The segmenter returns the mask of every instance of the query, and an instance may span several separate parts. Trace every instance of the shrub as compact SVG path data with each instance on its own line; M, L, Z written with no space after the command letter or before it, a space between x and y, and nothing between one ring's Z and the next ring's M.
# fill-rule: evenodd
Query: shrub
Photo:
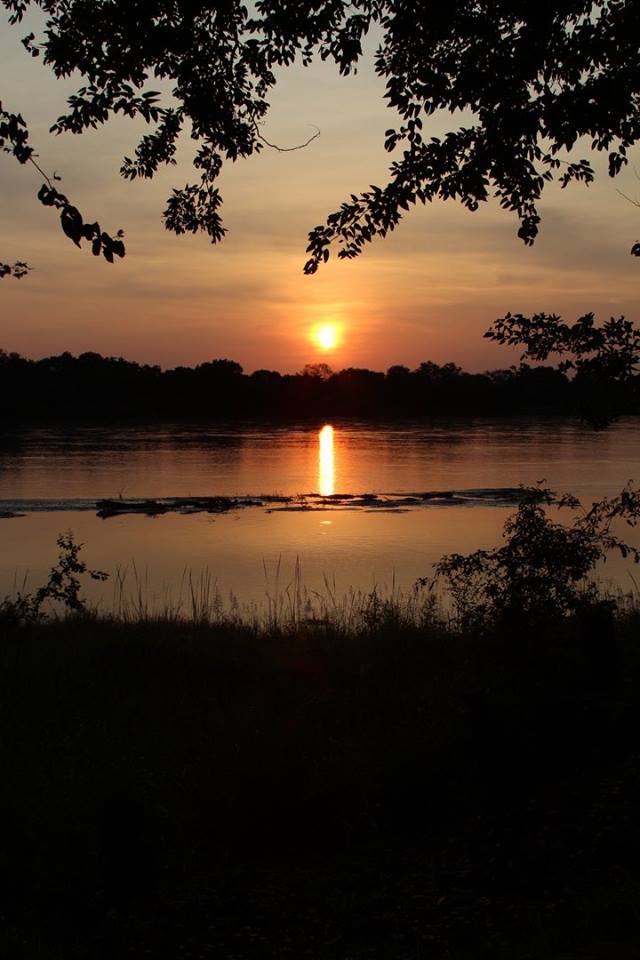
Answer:
M19 594L14 598L6 597L0 604L0 623L33 623L43 619L45 615L43 608L47 601L60 602L66 611L77 614L87 614L87 601L80 596L81 584L79 577L86 573L91 579L102 581L108 579L108 574L102 571L89 569L79 555L83 545L75 543L72 533L68 531L58 537L56 542L59 549L58 562L51 569L47 583L39 588L35 593Z
M420 581L423 585L443 584L453 604L455 615L463 625L494 623L499 620L527 617L566 616L598 599L598 587L591 576L598 561L604 561L611 551L616 550L624 557L630 556L635 562L640 561L640 551L623 541L613 529L618 520L634 526L640 517L640 492L629 485L616 497L595 502L588 511L583 509L579 500L570 495L559 496L540 484L534 487L523 487L521 501L515 514L508 518L504 526L504 545L490 550L478 550L466 556L457 553L446 555L436 564L434 576ZM546 509L553 505L575 511L572 521L566 525L550 519Z

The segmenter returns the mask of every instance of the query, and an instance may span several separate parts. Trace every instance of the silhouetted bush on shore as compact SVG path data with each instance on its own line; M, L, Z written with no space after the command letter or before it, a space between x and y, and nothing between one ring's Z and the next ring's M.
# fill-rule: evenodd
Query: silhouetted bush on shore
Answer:
M415 370L393 365L386 373L350 368L333 374L325 364L308 365L300 374L282 375L276 371L258 370L247 376L240 365L230 360L213 360L192 368L180 367L164 371L157 367L86 352L77 358L68 353L35 361L0 351L0 408L5 424L23 418L46 421L58 418L198 418L235 417L299 419L303 417L356 416L360 417L399 416L423 417L453 414L507 414L528 412L593 413L593 384L581 373L572 379L552 367L521 367L470 375L452 363L423 362ZM599 384L600 405L607 399L607 416L638 410L636 378L605 390Z

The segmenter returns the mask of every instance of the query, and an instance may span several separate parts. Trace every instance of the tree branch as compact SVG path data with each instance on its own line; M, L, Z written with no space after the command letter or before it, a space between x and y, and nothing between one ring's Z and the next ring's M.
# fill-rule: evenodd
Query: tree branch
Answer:
M293 152L305 148L314 140L320 136L320 129L313 124L310 124L316 131L310 138L303 143L292 147L282 147L267 140L260 132L258 128L258 124L255 124L256 133L259 139L269 147L279 152Z

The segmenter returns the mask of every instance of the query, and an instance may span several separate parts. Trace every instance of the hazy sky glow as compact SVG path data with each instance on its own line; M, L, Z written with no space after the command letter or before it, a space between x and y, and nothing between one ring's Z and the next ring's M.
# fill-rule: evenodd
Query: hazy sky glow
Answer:
M260 156L226 167L221 179L227 239L215 247L203 236L178 237L165 231L159 218L170 189L197 179L188 161L194 147L186 138L177 167L166 168L151 182L124 182L118 172L123 155L130 155L144 125L119 118L91 134L53 138L46 131L79 81L56 82L47 68L27 55L18 41L31 27L8 28L5 18L0 38L1 88L4 108L24 114L43 168L63 175L61 188L85 215L112 232L121 227L126 231L127 257L112 266L76 247L62 235L55 213L37 203L38 173L7 156L0 157L2 261L24 259L36 268L26 279L1 281L0 346L32 357L89 350L172 367L224 356L239 361L247 372L264 367L292 372L309 362L328 361L335 369L359 365L381 370L399 362L414 368L422 360L453 361L472 371L510 365L515 355L481 339L491 320L508 312L555 311L570 319L593 309L601 318L622 313L637 321L639 261L628 254L632 243L640 239L640 211L618 195L616 188L632 196L640 195L640 185L631 166L614 182L604 175L592 187L549 188L541 207L544 222L535 247L526 249L516 235L517 221L494 201L472 214L453 202L435 204L409 212L395 234L370 246L356 262L332 261L314 277L302 275L307 233L351 193L385 181L391 156L383 150L383 131L396 123L396 115L383 106L383 86L370 65L346 80L329 63L288 70L274 93L265 135L285 147L308 139L315 124L322 134L305 150L284 154L266 149ZM339 335L336 348L328 353L313 335L314 327L335 323ZM443 133L452 118L438 117L422 132ZM604 170L603 158L596 158L597 170Z

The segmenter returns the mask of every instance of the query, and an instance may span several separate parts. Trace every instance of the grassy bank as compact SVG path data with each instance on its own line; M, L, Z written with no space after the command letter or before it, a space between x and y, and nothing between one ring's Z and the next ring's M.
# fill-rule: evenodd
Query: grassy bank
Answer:
M134 955L250 958L272 956L457 958L542 957L599 940L630 940L638 935L637 899L640 886L640 751L636 738L640 709L640 612L627 606L613 616L598 605L585 614L560 621L514 623L480 633L462 632L432 618L413 625L390 611L356 628L308 623L270 632L239 624L210 625L163 620L126 623L84 616L23 627L6 625L0 648L0 765L8 776L0 801L4 856L2 910L7 949L13 957L105 957Z

